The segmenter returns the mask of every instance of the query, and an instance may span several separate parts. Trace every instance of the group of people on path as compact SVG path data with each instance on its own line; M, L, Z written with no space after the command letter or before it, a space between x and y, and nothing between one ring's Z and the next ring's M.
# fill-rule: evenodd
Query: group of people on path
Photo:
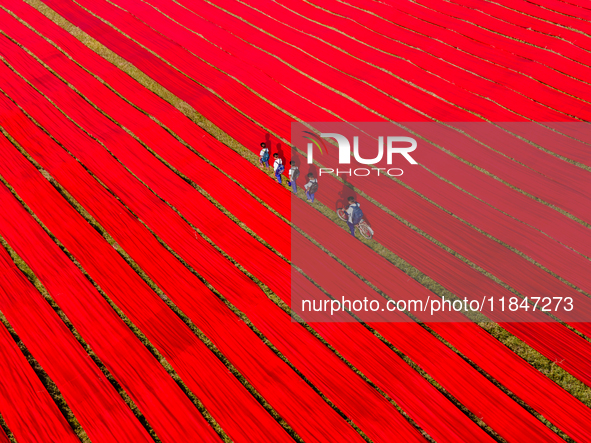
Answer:
M355 227L359 222L358 218L361 218L360 204L352 197L348 197L348 208L345 210L348 216L347 225L349 226L351 234L355 237ZM318 189L318 181L311 172L306 175L308 180L304 187L308 202L314 202L314 196ZM297 194L297 180L301 172L293 159L290 163L288 186L291 186L294 194ZM282 175L285 170L283 162L278 153L273 153L273 168L275 177L278 183L282 185ZM270 153L264 142L260 144L261 148L259 159L260 168L266 167L269 168Z
M318 189L318 184L317 180L311 172L307 176L308 181L304 186L308 203L314 201L314 195ZM297 181L300 175L299 168L293 160L290 163L288 186L291 186L293 193L297 195ZM277 181L280 185L282 182L282 174L286 170L282 160L277 152L272 155L274 160L273 165L274 174ZM270 154L265 142L261 143L261 149L259 157L259 161L260 167L269 167Z

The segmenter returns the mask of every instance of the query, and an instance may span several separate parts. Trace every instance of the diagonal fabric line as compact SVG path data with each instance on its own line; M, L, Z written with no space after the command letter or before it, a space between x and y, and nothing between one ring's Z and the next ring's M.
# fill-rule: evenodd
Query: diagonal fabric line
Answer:
M390 369L387 370L394 373L402 371L396 378L399 379L405 379L407 384L417 384L416 388L408 391L408 396L402 398L397 391L403 390L408 388L400 386L390 392L398 398L407 402L422 391L426 389L428 385L423 381L421 383L416 381L421 379L408 368L407 367L405 372L404 364L399 370L400 362L390 359L390 364L386 366ZM371 362L374 360L372 354L366 354L363 359L357 358L356 362L359 362L365 365L367 369L372 376L376 375L383 378L381 371L377 371L372 367ZM67 163L65 160L56 160L60 165L56 172L55 176L61 184L66 184L68 176L61 175L65 172L64 170ZM126 246L125 239L120 237L121 235L125 235L126 230L129 230L132 223L127 222L118 230L116 239L119 244ZM431 415L432 411L427 411L420 404L416 406L413 406L418 413L427 413L424 419L426 424L431 426L429 422L433 422ZM455 418L453 415L449 415L449 411L446 407L439 410L438 416L447 417L440 425L444 423L454 422ZM175 276L175 272L169 270L163 274L170 276L169 277L175 282L187 280L187 273ZM104 208L105 213L117 213L122 210L114 208L109 210L108 205L104 202L94 204L94 208ZM78 181L76 185L68 186L71 189L75 190L76 194L80 196L80 189L84 187ZM424 402L431 403L434 401L433 397L434 391L423 400ZM464 423L460 422L453 428L460 428L466 426L465 422L470 423L468 420L464 419ZM143 266L145 270L147 264L149 267L150 260L138 260ZM174 284L168 284L167 289L171 291L175 291ZM34 146L38 144L41 145L44 143L35 143L31 141L27 145ZM95 191L93 192L87 192L86 195L95 195L99 193ZM452 435L457 435L458 430L454 430ZM53 172L53 168L47 168L52 174ZM153 270L149 273L152 275L155 270ZM109 230L115 235L113 229ZM473 428L469 433L475 432ZM157 256L152 259L157 261ZM387 356L381 356L382 360ZM162 281L162 277L161 277L157 280ZM445 405L445 402L442 398L441 400ZM146 243L145 239L141 243ZM436 427L432 429L436 432ZM433 388L429 387L432 392ZM180 285L176 282L176 286ZM191 291L187 291L188 295ZM470 425L474 428L474 424ZM59 158L59 153L56 154ZM350 342L349 345L353 343L355 342ZM137 293L137 291L133 291L132 292ZM30 129L27 133L31 132ZM93 248L94 251L97 248ZM174 298L171 294L170 296Z
M582 95L569 96L552 89L547 88L546 84L488 63L471 64L466 60L468 67L474 66L479 75L472 74L432 56L426 61L427 52L420 52L420 57L414 57L414 62L424 67L418 70L414 63L406 63L401 57L419 52L415 49L399 43L391 37L401 38L397 35L385 37L358 26L354 26L354 22L329 14L324 10L307 3L283 1L283 5L274 1L262 3L256 7L249 8L261 10L267 20L260 23L269 23L269 18L276 19L284 17L288 11L298 11L298 19L286 21L294 24L296 29L306 25L305 17L313 17L314 24L307 27L306 32L297 39L279 32L273 32L274 26L259 24L258 28L287 41L296 42L301 46L300 40L304 41L320 30L316 23L320 20L331 20L330 30L347 30L346 34L338 36L340 41L347 40L346 44L334 44L346 48L345 54L350 54L364 62L370 62L379 67L387 67L389 71L399 74L404 81L419 85L423 88L440 97L447 97L448 104L465 108L496 121L513 120L518 117L520 109L527 116L527 109L532 110L530 100L538 101L551 108L561 107L564 100L569 101L579 110L581 103L575 98ZM573 84L581 91L585 85L566 78L562 82L554 81L561 88ZM363 50L356 48L356 41L347 38L350 34L358 36L359 41L369 45ZM336 32L323 31L322 40L334 41ZM219 4L230 11L236 10L235 2ZM492 90L492 80L482 81L492 78L504 87ZM380 48L381 54L366 50L369 48ZM543 118L543 111L538 108L537 118ZM493 103L504 104L503 109L498 109ZM392 53L398 58L385 57L386 53ZM377 24L387 25L386 21L376 20ZM154 4L162 5L166 3L160 1ZM431 73L427 76L423 69L427 70ZM446 76L450 81L442 82ZM231 32L234 26L226 28ZM469 90L471 94L466 94L465 88ZM514 88L517 83L520 87Z
M165 291L168 296L183 306L184 310L223 350L230 351L229 358L243 369L250 380L257 383L257 375L265 373L266 377L255 385L262 388L266 398L280 407L280 411L297 424L312 423L320 419L314 417L319 410L324 413L315 431L324 428L346 435L345 424L339 426L340 419L331 414L321 402L314 400L315 395L307 392L306 385L290 376L269 350L265 350L244 324L227 313L223 322L225 305L209 295L209 290L173 257L163 260L168 254L139 222L135 221L120 203L112 203L112 198L90 178L75 161L55 147L50 155L45 154L53 144L40 135L38 129L15 116L12 120L21 127L27 127L27 131L14 133L55 177L95 214L117 241ZM69 234L62 225L62 220L69 220L65 215L57 219L51 218L51 208L39 214L52 230L75 251L83 264L90 262L88 270L97 281L103 282L109 293L148 337L156 339L163 352L173 365L180 364L179 371L185 381L198 392L208 395L215 393L215 408L209 409L234 439L240 437L241 431L233 430L234 423L250 422L251 417L261 426L266 423L265 433L275 439L282 438L258 412L256 407L240 404L240 393L236 392L231 402L226 401L229 397L216 397L224 391L209 385L198 387L203 383L217 383L216 378L211 376L200 380L209 370L200 366L207 363L213 367L216 363L200 352L186 351L196 347L195 338L188 337L170 310L152 293L132 278L121 274L116 279L110 276L120 259L114 258L111 246L103 244L90 227L84 227L85 221L80 222L75 234ZM167 322L161 327L175 333L172 338L158 337L155 327ZM100 257L110 269L97 270L94 255L97 251L102 251ZM299 396L289 399L290 390L282 395L282 386L291 386ZM82 235L78 247L73 239L68 241L68 235ZM24 169L23 159L13 158L13 165ZM99 243L90 248L81 247L92 238ZM246 428L250 436L256 435L260 430ZM22 175L35 176L30 167ZM226 377L218 375L222 383L231 383ZM226 412L218 409L233 404ZM282 381L277 385L264 379ZM43 183L39 183L35 189L43 189ZM12 172L16 181L20 173ZM59 202L55 202L52 207L59 208ZM203 399L206 405L213 400ZM138 299L125 294L134 294ZM306 411L315 411L311 416ZM196 294L200 294L199 299L195 300ZM215 324L211 319L219 319ZM48 147L43 149L34 146Z
M78 442L76 436L30 365L19 349L3 324L0 328L0 368L2 368L0 376L0 408L3 417L10 430L18 441L27 442ZM17 271L15 267L6 262L5 251L0 251L0 261L3 272L2 278L11 281ZM5 432L1 431L0 441L8 442ZM5 266L11 269L6 270Z
M579 29L572 29L558 23L551 23L538 17L532 16L525 13L523 11L519 12L503 7L499 3L483 2L475 2L472 0L464 0L459 3L455 1L451 2L458 5L478 12L486 17L492 17L505 23L510 24L536 32L560 40L565 41L582 49L588 51L591 47L591 40L584 38L580 38L584 35Z
M561 21L571 19L576 19L578 20L567 21L575 28L585 25L585 19L589 20L591 17L590 9L582 5L570 2L556 1L537 0L526 2L539 14L552 14L552 16ZM519 4L521 7L521 1Z
M450 19L455 20L456 26L449 27L462 28L462 32L466 32L472 35L480 37L494 43L503 42L507 39L520 42L524 42L546 51L550 51L589 67L588 61L589 53L585 48L578 47L567 42L534 32L530 29L525 29L511 23L507 23L493 17L486 17L482 22L482 15L478 12L445 0L445 13L441 9L443 5L440 0L420 0L412 2L412 5L417 5L423 16L424 10L420 8L425 6L428 10L437 11L436 14L428 14L430 18L439 15L439 20L445 20L448 24ZM528 45L522 45L522 50L528 50Z
M486 163L482 161L482 155L479 156L479 149L482 150L482 147L467 141L458 145L451 145L449 149L457 151L463 157L485 168L498 176L512 176L515 186L539 194L542 188L549 192L551 183L552 189L558 188L556 181L546 180L546 186L541 182L539 176L528 171L523 171L522 167L514 164L503 159L497 159L495 155L489 156ZM298 115L305 121L322 121L322 115L302 115ZM547 194L541 197L548 199L555 204L560 204L560 199ZM573 192L577 194L580 188L574 187L569 190L564 189L559 195L562 196L566 193ZM281 94L276 93L267 97L273 101L279 100ZM190 43L190 39L181 41L192 48L197 48L196 43ZM119 4L127 4L137 12L141 12L134 6L121 0ZM216 65L220 63L219 58L215 58L211 55L211 60L215 60ZM249 17L245 11L241 9L240 12L243 17ZM204 14L207 8L200 8L200 13ZM303 39L299 38L298 44L303 46ZM149 18L148 14L144 13L141 18ZM355 121L352 115L346 120L351 121ZM291 107L287 109L298 109L299 113L304 111L294 107ZM254 33L251 33L249 38L254 40ZM231 64L227 63L227 70L231 69ZM254 54L248 58L254 59ZM517 177L524 177L521 181ZM570 208L578 207L578 205L574 205ZM261 21L260 26L265 26ZM241 24L235 21L235 25ZM232 29L238 29L236 25ZM305 95L305 89L301 92ZM315 72L321 71L316 68ZM434 164L441 163L433 161ZM268 30L271 27L267 25ZM322 52L326 54L327 50ZM161 28L165 25L161 24ZM221 44L222 40L218 42Z

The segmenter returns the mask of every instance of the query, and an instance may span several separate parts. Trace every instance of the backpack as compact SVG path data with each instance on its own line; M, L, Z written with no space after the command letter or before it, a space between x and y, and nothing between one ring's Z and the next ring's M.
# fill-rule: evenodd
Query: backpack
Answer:
M283 164L279 164L281 165L278 165L276 172L276 174L281 174L283 173L285 169Z
M316 181L312 183L309 190L309 193L313 194L317 192L318 190L318 182Z
M354 206L351 218L351 223L353 224L357 224L362 220L364 215L362 211L359 206Z
M268 149L263 153L262 160L263 162L267 162L268 161L270 157L269 151Z
M292 179L295 180L299 177L300 173L299 168L292 168L293 170L292 175Z

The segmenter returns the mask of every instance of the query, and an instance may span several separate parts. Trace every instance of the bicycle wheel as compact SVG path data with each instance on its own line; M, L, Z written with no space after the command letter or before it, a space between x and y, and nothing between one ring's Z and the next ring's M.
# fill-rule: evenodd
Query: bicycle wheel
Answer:
M341 220L346 221L348 220L348 218L347 214L343 208L338 208L336 211L336 212L338 216Z
M365 223L361 223L358 225L360 233L363 237L367 239L371 239L373 236L373 232L369 226Z

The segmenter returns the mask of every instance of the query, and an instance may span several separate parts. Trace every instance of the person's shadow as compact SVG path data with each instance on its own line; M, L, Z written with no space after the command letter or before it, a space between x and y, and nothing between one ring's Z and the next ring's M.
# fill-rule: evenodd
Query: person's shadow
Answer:
M285 166L286 170L289 169L288 166L288 162L287 164L286 158L283 151L282 145L279 141L276 145L276 151L282 161L283 165Z
M270 156L272 156L271 147L272 149L272 143L270 133L266 133L265 138L265 144L267 148L268 149L269 149Z
M344 179L343 186L341 190L338 194L339 198L335 201L335 210L341 208L346 208L348 205L348 198L352 196L357 200L357 195L355 191L351 185L347 181L346 176L342 178Z
M295 148L293 145L291 148L291 161L293 161L295 166L296 166L301 169L302 164L303 164L302 160L302 156L299 153Z

